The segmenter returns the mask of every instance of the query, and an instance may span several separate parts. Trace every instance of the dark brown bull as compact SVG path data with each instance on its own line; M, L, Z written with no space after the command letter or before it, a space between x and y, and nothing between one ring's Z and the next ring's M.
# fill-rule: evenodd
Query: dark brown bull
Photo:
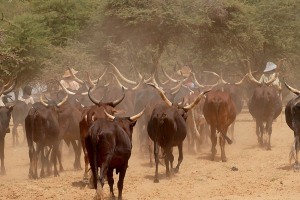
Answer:
M119 173L118 190L119 191L118 198L122 199L123 184L127 168L128 168L128 161L131 155L132 145L132 136L133 128L136 123L137 119L144 113L142 112L132 117L115 117L109 114L104 110L105 113L110 120L102 118L98 119L92 123L85 139L86 148L88 155L93 176L93 184L95 189L97 189L97 196L101 198L103 197L102 191L104 184L105 179L107 175L108 184L110 188L110 192L113 198L115 197L113 190L114 179L113 178L113 170L116 169L116 173ZM100 176L98 180L98 167L100 167Z
M256 122L256 134L258 139L258 143L262 146L265 144L267 150L271 150L271 144L272 124L275 119L279 116L282 110L282 102L278 92L275 87L270 85L276 80L277 76L270 80L266 83L259 83L252 75L251 70L249 65L249 78L256 86L250 99L248 105L250 113ZM264 141L264 135L267 135L266 140L268 141ZM264 127L264 122L266 124ZM264 134L267 133L268 135Z
M0 174L5 176L6 172L4 164L4 146L6 133L8 133L10 132L9 125L11 117L11 113L13 109L13 106L0 106L0 151L1 169ZM10 80L6 85L0 87L0 97L3 93L5 95L12 91L14 89L16 82L16 78L13 83L12 85Z
M221 160L225 163L227 161L225 153L225 140L230 144L233 142L228 138L227 134L228 128L236 118L236 110L232 99L229 93L218 90L216 90L208 93L204 104L203 111L204 116L211 129L211 138L212 146L211 150L212 154L211 159L214 160L217 151L216 148L217 140L217 136L216 131L220 133Z
M175 105L167 98L162 90L154 85L153 86L157 89L160 95L167 105L158 105L154 108L147 126L148 135L154 143L154 152L156 168L154 181L155 183L159 182L158 177L158 167L159 159L158 154L159 146L161 146L164 151L165 155L166 175L170 177L171 173L169 167L169 163L173 171L173 165L174 157L172 153L172 146L178 146L179 155L178 159L178 163L175 169L175 172L178 172L181 163L183 159L183 154L182 150L183 142L186 136L186 126L187 112L195 106L199 102L206 92L201 93L194 102L189 105L184 107L182 106Z
M295 161L294 168L299 170L300 166L298 159L298 155L300 147L300 91L290 86L285 82L284 82L287 88L292 92L297 95L296 97L291 99L287 104L285 108L285 112L286 122L290 128L294 131L294 144L290 153L290 162L294 157Z
M51 158L54 165L54 177L59 175L56 164L57 164L57 159L60 154L59 145L61 140L63 139L64 133L60 128L58 119L58 110L60 106L64 104L67 100L67 95L63 101L57 104L51 101L47 103L45 103L41 95L40 102L33 104L33 108L30 109L28 114L25 120L25 124L26 136L29 149L30 166L29 171L29 178L38 178L37 169L37 162L38 156L41 152L42 162L42 166L40 174L40 178L45 176L44 170L44 166L46 163L46 157L44 153L44 147L49 146L52 150ZM50 170L48 165L48 175ZM34 143L36 143L36 148L35 150Z
M88 92L88 95L90 99L95 105L89 107L84 109L82 112L81 119L79 124L80 130L80 135L82 146L82 148L84 155L85 164L84 179L88 179L88 170L89 160L87 150L86 151L85 139L87 135L88 130L92 123L94 121L98 119L103 119L107 118L104 112L104 108L109 114L113 115L118 111L114 108L125 98L124 88L122 91L123 91L123 95L120 99L110 102L106 103L102 103L101 100L98 100L91 96L90 92L92 88L90 88Z

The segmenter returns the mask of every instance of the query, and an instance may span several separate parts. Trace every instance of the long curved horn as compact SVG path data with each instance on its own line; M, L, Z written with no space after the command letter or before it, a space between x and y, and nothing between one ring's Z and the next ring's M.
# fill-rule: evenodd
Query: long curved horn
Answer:
M298 96L300 95L300 91L294 88L287 84L285 80L284 79L284 83L287 88L292 92Z
M166 73L166 72L162 66L161 68L162 70L164 75L171 81L175 83L179 82L179 80L174 79Z
M105 74L107 73L108 67L106 67L103 73L98 79L94 80L91 81L95 84L100 80L102 80Z
M75 80L77 82L81 84L85 83L83 82L85 81L83 81L76 76L75 75L72 71L70 67L68 67L68 69L70 73Z
M248 72L239 82L233 83L236 85L241 85L246 77L248 77Z
M122 92L123 94L121 98L112 102L108 103L110 105L113 107L117 106L118 104L122 102L122 101L125 97L125 92L123 86L122 88Z
M165 102L168 106L172 106L172 102L165 96L164 91L155 85L156 84L147 83L147 85L149 85L155 88L159 93L161 97Z
M2 87L6 88L11 84L11 80L13 79L11 79Z
M210 91L212 90L208 90L206 91L205 91L199 94L197 98L196 98L194 102L191 103L191 104L184 107L182 108L186 111L187 111L191 109L198 104L203 96Z
M204 86L199 83L194 72L192 72L193 78L194 81L197 86L203 88Z
M2 86L0 90L0 97L2 95L4 90L4 86Z
M215 72L211 71L202 71L205 73L209 73L214 75L218 77L219 79L220 77L220 75Z
M9 93L13 90L14 90L15 87L17 82L17 80L15 77L13 84L8 88L3 91L4 96L5 95Z
M116 118L114 116L109 114L106 110L105 108L104 111L104 112L109 119L114 120Z
M171 90L172 92L171 93L173 96L179 92L182 86L183 80L178 84L179 85L174 87L174 88L171 88ZM174 89L175 88L175 89ZM173 91L172 90L173 90Z
M122 88L122 87L126 90L128 90L128 88L122 85L118 78L117 77L114 73L110 72L114 77L118 85Z
M175 91L181 88L183 81L182 79L177 85L170 89L170 90Z
M68 99L68 95L66 95L63 100L59 103L58 102L57 107L59 107L65 103Z
M133 90L137 90L144 82L144 75L141 80L140 78L140 81L137 86L136 86L130 89Z
M136 85L138 84L134 81L132 81L124 77L114 64L113 64L110 62L109 62L112 66L114 70L121 79L126 82L130 84Z
M249 80L258 85L261 85L261 83L253 77L251 70L250 61L246 59L243 59L244 62L247 62L247 64L249 72L248 74Z
M92 88L90 87L88 91L88 96L89 98L95 105L99 105L103 98L102 96L101 100L97 100L96 98L92 97L90 93Z
M65 87L64 87L62 83L61 85L61 82L57 80L57 81L62 89L68 94L73 95L77 94L75 93L70 91Z
M150 75L150 76L147 80L145 77L144 83L148 83L152 80L152 76L154 75Z
M40 98L40 102L46 107L50 106L43 100L43 95L41 95Z
M221 72L220 78L220 82L223 84L229 84L229 82L225 81L223 78L223 73Z
M145 110L145 107L141 112L129 118L131 121L137 121L143 114Z

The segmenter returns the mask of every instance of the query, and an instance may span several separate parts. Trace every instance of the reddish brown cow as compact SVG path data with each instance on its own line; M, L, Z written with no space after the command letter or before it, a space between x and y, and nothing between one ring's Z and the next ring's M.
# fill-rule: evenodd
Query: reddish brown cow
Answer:
M203 111L204 116L207 122L211 127L211 137L212 147L211 149L212 155L211 159L214 160L217 151L216 148L217 141L217 137L216 130L220 133L221 161L226 162L225 147L225 140L230 144L233 142L228 138L227 133L228 128L235 119L236 117L236 112L234 104L229 93L218 90L216 90L208 93L204 104Z

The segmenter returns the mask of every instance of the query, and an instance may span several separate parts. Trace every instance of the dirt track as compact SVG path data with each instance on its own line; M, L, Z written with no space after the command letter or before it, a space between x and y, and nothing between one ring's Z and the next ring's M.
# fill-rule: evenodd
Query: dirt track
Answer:
M247 122L236 122L236 143L230 146L226 144L226 153L228 161L225 163L220 162L220 149L218 145L216 161L213 162L209 160L210 152L210 146L203 148L202 152L195 155L188 155L184 150L184 159L179 173L170 179L165 178L165 168L159 165L160 181L158 184L153 183L154 169L149 167L148 160L139 158L137 148L134 148L125 179L123 194L124 199L244 199L299 199L300 193L300 173L294 171L289 162L289 154L293 140L293 136L292 132L285 123L283 115L283 122L281 126L280 116L273 126L273 133L271 141L273 150L269 151L258 147L255 131L255 123L251 121ZM60 177L52 177L36 180L28 180L28 174L29 162L27 145L12 148L11 134L6 135L6 145L5 150L6 176L0 176L0 199L92 199L95 194L95 190L85 187L81 182L84 171L73 171L73 156L67 157L68 151L65 151L63 161L65 171L60 173ZM109 200L109 186L105 184L104 193ZM250 118L249 114L243 114L238 117L240 119ZM175 165L177 162L177 149L174 149L175 157ZM115 178L115 190L117 195L117 178L114 174ZM238 171L231 171L232 167L238 168Z

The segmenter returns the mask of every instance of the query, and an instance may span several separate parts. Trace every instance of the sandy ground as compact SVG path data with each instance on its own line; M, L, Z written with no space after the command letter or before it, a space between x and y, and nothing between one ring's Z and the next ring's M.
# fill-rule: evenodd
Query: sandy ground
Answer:
M255 131L255 123L251 119L250 115L246 113L242 113L237 119L248 119L248 121L240 121L236 123L236 144L226 146L226 153L228 161L225 163L220 162L220 149L218 145L216 161L209 161L210 151L210 146L203 148L201 152L194 155L189 155L185 148L184 155L184 159L180 169L180 172L170 179L166 178L165 173L165 168L159 165L160 183L153 183L154 173L155 168L150 168L149 163L147 158L140 158L138 149L134 148L125 179L123 194L123 199L215 199L213 200L222 199L268 199L272 200L277 199L300 199L300 173L294 171L289 162L289 154L293 140L293 132L286 126L284 118L281 124L280 116L273 125L272 146L271 152L258 147ZM6 138L5 157L6 169L7 173L6 176L0 176L0 199L92 199L95 194L95 190L86 188L82 182L83 171L73 171L73 156L68 157L69 152L65 151L63 157L64 172L60 173L60 177L49 177L44 179L34 180L28 180L28 174L29 164L28 149L26 144L13 148L11 134L7 134ZM104 190L105 199L109 199L109 187L105 183ZM115 194L117 194L117 178L115 174ZM174 149L175 161L177 161L177 149ZM232 171L232 167L238 168L238 171ZM137 147L135 141L133 146Z

